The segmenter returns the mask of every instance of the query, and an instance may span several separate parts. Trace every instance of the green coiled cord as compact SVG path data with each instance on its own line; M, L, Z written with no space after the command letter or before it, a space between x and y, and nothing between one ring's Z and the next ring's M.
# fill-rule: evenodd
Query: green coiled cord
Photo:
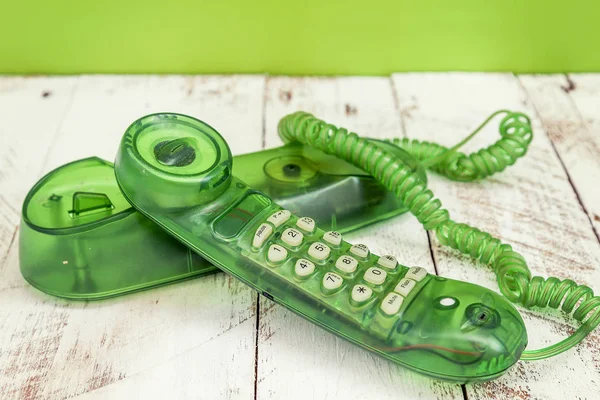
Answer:
M573 312L573 317L582 323L575 333L558 343L542 349L523 352L521 358L525 360L543 359L561 353L577 344L600 323L600 297L595 296L590 288L567 279L532 277L524 258L509 245L476 228L450 220L449 211L442 208L442 204L410 168L391 153L370 140L361 138L355 133L320 120L307 112L296 112L285 117L279 122L278 131L284 142L297 141L341 158L368 172L400 199L427 230L433 230L441 243L470 256L476 260L490 265L495 273L501 293L513 302L528 307L534 306L560 308L567 313ZM404 139L392 141L422 161L434 170L452 179L464 181L479 179L500 171L512 164L525 153L533 137L529 118L523 114L501 110L491 116L466 139L451 149L430 143ZM499 113L506 113L500 124L501 139L492 145L468 156L455 150L472 137L492 118Z
M458 181L473 181L488 177L498 172L502 172L505 168L514 164L516 160L524 155L533 137L529 119L525 114L513 113L507 110L499 110L492 114L482 123L465 139L450 149L444 146L434 143L405 138L387 140L413 155L424 166L450 179ZM500 123L499 130L502 138L490 146L468 155L457 151L458 148L462 146L474 136L489 122L499 114L506 114Z

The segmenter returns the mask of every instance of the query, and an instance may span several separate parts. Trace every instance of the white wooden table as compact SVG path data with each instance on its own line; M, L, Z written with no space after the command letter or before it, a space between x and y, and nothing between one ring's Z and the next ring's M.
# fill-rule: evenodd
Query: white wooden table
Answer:
M253 76L138 76L0 77L0 399L124 398L281 399L413 399L600 398L600 332L593 332L582 345L553 359L518 364L497 381L464 386L433 381L396 366L340 340L265 299L223 273L157 289L98 302L73 302L53 298L30 287L21 277L18 266L18 227L22 200L33 183L49 170L69 161L94 155L113 160L123 130L135 119L150 112L173 111L190 114L209 122L223 134L235 155L280 145L275 126L283 115L301 109L367 136L383 138L406 136L453 145L495 109L505 108L527 112L533 119L535 138L526 157L503 173L479 183L453 183L430 173L430 185L455 219L481 228L511 244L526 257L534 273L574 279L600 290L600 75L515 76L511 74L414 73L380 77L300 78ZM377 253L393 253L405 264L425 266L430 272L477 283L498 290L491 270L443 248L408 214L349 235L351 241L365 243ZM533 349L553 343L572 331L573 322L560 314L522 310ZM497 140L496 124L465 147L467 151Z

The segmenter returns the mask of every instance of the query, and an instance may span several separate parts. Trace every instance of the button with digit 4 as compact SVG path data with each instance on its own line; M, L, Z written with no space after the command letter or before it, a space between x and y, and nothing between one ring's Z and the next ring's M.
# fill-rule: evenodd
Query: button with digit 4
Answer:
M264 223L259 226L259 227L256 231L252 243L253 247L258 248L262 246L267 239L273 232L273 229L270 224Z
M352 300L353 300L358 303L361 303L367 300L371 297L372 293L372 289L365 285L362 285L358 284L360 285L355 285L352 290L351 296Z
M391 292L387 294L383 300L380 307L382 311L386 314L391 316L397 314L400 309L403 302L403 297L396 293Z
M427 272L424 268L420 267L413 267L411 268L410 268L405 276L405 278L409 278L419 282L420 281L427 276Z
M296 225L301 229L307 232L311 233L314 231L315 227L315 222L312 218L308 217L302 217L297 220Z
M300 277L305 277L311 275L315 270L315 264L310 261L306 259L300 258L302 259L298 259L295 265L295 273Z
M334 290L338 288L342 285L343 281L343 278L339 275L335 273L329 272L328 272L324 275L323 279L323 283L322 281L323 287L327 290Z
M323 240L334 246L338 246L340 245L342 240L342 236L339 232L335 231L328 231L330 232L326 232L323 236Z
M281 226L284 223L289 220L291 216L291 212L287 210L281 210L272 214L266 221L270 223L277 227Z
M273 263L277 263L282 261L286 259L288 254L286 249L285 248L281 246L276 244L272 244L269 248L268 250L267 257L269 261Z
M308 254L315 259L320 261L324 260L328 258L330 254L330 248L326 245L320 242L314 242L310 247L308 251Z
M355 255L359 257L364 258L368 257L369 253L369 250L367 246L363 244L356 244L358 245L354 245L350 248L350 252Z
M386 256L381 256L378 260L378 265L388 269L395 269L397 264L397 261L395 257L390 255L384 255Z
M285 229L281 236L282 241L291 246L295 247L300 246L303 240L303 234L299 231L295 229L291 228L286 228L288 229Z
M394 292L398 293L405 297L408 296L411 291L412 291L416 284L416 281L412 280L413 279L404 278L398 283L394 289Z
M337 260L335 266L338 269L346 273L352 273L357 269L358 265L358 261L354 258L350 256L345 255L341 255Z
M377 285L381 285L385 281L387 274L384 270L375 267L371 267L366 271L364 275L364 279L368 282Z

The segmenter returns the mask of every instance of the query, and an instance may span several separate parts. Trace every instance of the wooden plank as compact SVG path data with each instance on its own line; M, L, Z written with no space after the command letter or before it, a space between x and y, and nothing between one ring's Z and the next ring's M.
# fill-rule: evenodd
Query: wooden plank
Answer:
M267 300L261 299L258 344L257 398L290 399L322 398L359 399L364 398L387 399L443 398L463 398L460 386L432 381L375 356L332 335ZM267 84L266 129L266 143L268 147L280 145L276 125L282 116L298 110L306 110L327 121L355 130L363 135L382 138L400 135L401 130L389 78L268 78ZM402 216L346 236L350 242L367 244L373 251L382 254L395 254L404 264L421 265L434 273L427 237L414 218Z
M21 212L21 203L28 189L35 181L40 173L48 148L60 127L65 113L70 106L76 79L70 77L49 79L51 78L0 77L0 144L0 185L2 189L0 195L0 263L5 257L9 246L14 240Z
M0 398L64 398L97 391L99 397L106 395L153 398L166 397L187 397L201 393L204 398L253 399L255 352L256 294L234 279L220 274L110 300L89 303L58 300L45 295L25 285L0 291ZM45 171L67 161L93 155L112 159L124 129L137 118L147 113L166 110L187 113L204 119L221 131L236 152L259 150L262 146L264 76L202 77L116 77L92 76L81 78L72 104L49 155ZM13 245L2 273L2 281L22 282L18 269L17 245ZM43 157L39 150L32 157Z
M432 189L450 212L453 219L482 229L510 244L526 258L533 273L545 276L569 277L596 288L600 287L600 247L563 168L537 115L519 81L511 74L416 73L394 75L393 79L398 94L400 110L408 136L449 145L456 143L481 122L489 113L502 108L527 112L532 118L535 138L526 157L503 173L479 183L455 183L430 175ZM546 399L581 398L595 398L600 388L600 336L594 331L581 346L553 359L534 362L520 362L503 377L489 383L466 386L468 398L542 398ZM495 279L489 268L473 264L471 260L441 246L433 239L433 249L438 270L443 276L475 282L497 291ZM530 348L534 349L557 342L572 331L572 321L560 314L521 309L528 328ZM466 146L465 150L477 149L498 140L497 119L492 126Z
M600 100L597 96L600 92L600 76L596 74L576 74L568 77L564 75L521 75L519 78L528 93L561 160L568 172L571 181L576 189L581 202L595 228L596 234L600 241L600 192L597 187L600 180L600 119L597 114L600 107Z

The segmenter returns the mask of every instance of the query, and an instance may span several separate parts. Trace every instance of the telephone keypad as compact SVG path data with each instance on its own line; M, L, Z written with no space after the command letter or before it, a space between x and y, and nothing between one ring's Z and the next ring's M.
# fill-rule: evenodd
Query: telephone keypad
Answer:
M352 245L342 240L342 235L337 232L320 232L312 219L307 217L298 218L281 210L271 215L266 222L259 226L253 238L253 247L258 250L264 243L268 243L266 259L276 273L295 278L292 282L315 296L324 296L322 301L326 302L342 312L344 302L340 303L341 299L345 299L352 310L362 309L361 314L355 314L354 318L363 318L365 311L362 307L373 307L387 318L400 316L400 309L406 297L413 295L427 275L427 271L420 267L409 268L399 265L395 257L390 255L380 256L370 253L366 245ZM319 286L320 290L314 291ZM344 311L352 313L356 311Z

